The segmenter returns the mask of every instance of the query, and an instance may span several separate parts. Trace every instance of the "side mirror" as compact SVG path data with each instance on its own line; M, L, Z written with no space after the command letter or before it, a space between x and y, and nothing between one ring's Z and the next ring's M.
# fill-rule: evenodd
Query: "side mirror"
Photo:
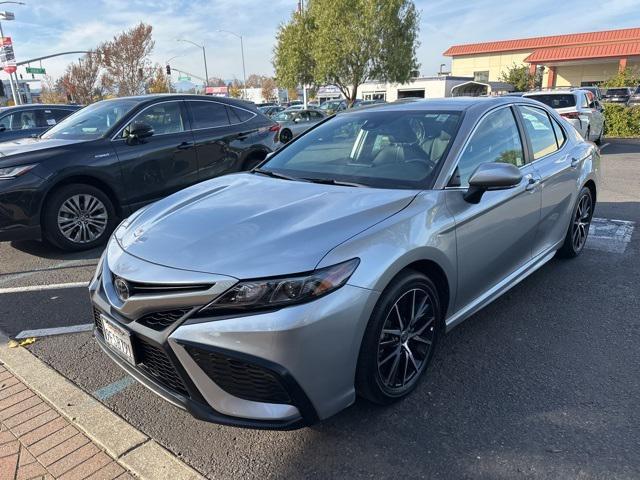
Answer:
M486 191L502 190L513 188L521 183L523 176L521 171L514 165L506 163L490 162L479 165L469 179L469 187L467 191L464 195L464 199L468 202L477 204L480 200Z
M144 122L134 122L129 129L128 135L128 139L134 140L138 140L150 137L155 133L152 126Z

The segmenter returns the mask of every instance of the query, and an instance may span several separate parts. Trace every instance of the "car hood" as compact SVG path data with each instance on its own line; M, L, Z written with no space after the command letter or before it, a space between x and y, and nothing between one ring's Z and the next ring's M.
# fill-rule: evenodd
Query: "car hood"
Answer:
M139 214L123 232L116 232L121 247L130 254L150 262L175 268L231 276L242 279L291 274L313 270L326 253L342 242L403 209L411 202L417 192L410 190L393 190L326 185L284 180L244 173L225 176L198 184L155 203Z
M62 147L66 147L73 144L85 142L87 140L75 140L53 139L31 138L23 138L10 141L0 142L0 159L9 156L25 153L38 151Z

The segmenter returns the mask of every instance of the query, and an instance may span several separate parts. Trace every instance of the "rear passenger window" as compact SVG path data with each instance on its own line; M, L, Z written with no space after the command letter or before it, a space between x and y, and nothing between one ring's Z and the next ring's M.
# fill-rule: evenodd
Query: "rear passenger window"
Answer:
M457 168L461 187L467 187L469 178L480 164L490 162L510 163L518 167L524 166L524 157L522 144L518 128L511 108L501 108L482 119L466 147L461 157Z
M518 106L523 117L525 130L530 140L533 152L533 159L536 160L556 151L558 148L556 141L556 135L546 112L538 108L525 106Z
M230 106L226 108L228 108L230 120L232 124L243 123L249 120L255 116L253 113L246 110Z
M188 101L193 118L193 129L198 129L228 126L229 124L229 120L225 106L219 103L207 101Z
M554 131L556 138L558 148L561 148L564 144L566 140L566 136L565 136L564 132L556 120L551 117L551 120Z

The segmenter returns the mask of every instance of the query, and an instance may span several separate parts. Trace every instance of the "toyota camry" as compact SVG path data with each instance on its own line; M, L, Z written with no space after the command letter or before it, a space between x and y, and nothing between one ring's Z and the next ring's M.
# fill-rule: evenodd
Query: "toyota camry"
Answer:
M389 404L410 394L423 376L441 336L558 255L567 258L579 256L585 245L597 196L600 152L554 111L541 103L521 98L460 98L393 104L345 112L318 124L249 172L228 175L199 183L135 212L115 230L89 287L94 307L96 340L113 361L158 395L201 419L243 427L292 429L324 419L352 404L358 396L378 404Z

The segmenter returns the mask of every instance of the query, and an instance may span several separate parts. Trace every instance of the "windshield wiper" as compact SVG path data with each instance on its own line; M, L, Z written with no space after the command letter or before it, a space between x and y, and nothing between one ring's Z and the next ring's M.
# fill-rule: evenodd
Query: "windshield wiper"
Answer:
M304 178L304 180L314 183L323 184L343 186L358 187L369 187L363 184L353 182L349 182L332 179L316 178Z
M268 170L264 170L259 168L255 168L251 171L254 173L257 173L265 175L270 177L293 181L303 181L304 179L289 176L272 171Z

